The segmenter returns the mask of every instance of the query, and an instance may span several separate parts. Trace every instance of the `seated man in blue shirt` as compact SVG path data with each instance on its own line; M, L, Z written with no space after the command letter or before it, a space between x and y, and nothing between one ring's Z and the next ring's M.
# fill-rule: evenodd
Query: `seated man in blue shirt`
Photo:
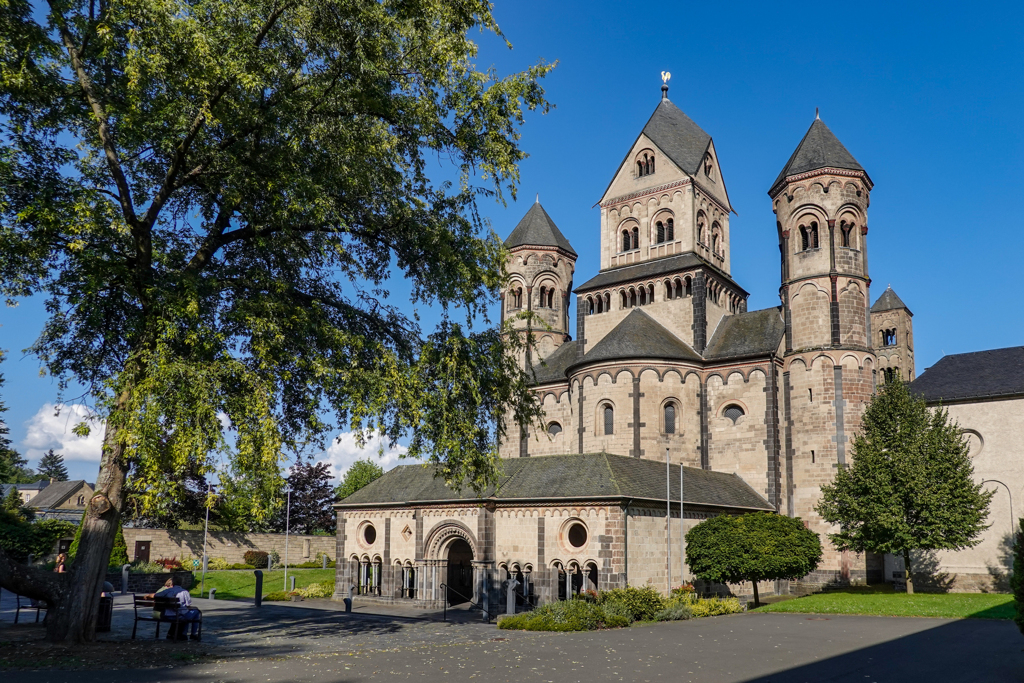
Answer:
M156 593L154 597L163 598L177 598L179 602L178 614L180 622L191 623L191 632L190 639L195 640L201 640L198 631L201 616L201 612L197 609L191 607L191 597L189 592L181 586L181 578L176 573L171 579L171 586ZM168 638L176 638L184 640L185 636L184 632L176 634L172 632L168 634ZM167 609L164 616L170 618L174 617L174 610Z

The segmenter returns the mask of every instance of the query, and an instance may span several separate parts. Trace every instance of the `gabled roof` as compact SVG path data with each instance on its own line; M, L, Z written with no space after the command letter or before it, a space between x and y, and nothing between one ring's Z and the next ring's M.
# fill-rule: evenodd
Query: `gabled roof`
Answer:
M862 167L820 118L816 118L773 184L772 189L781 183L786 177L823 168L834 168L861 171L865 171Z
M593 453L515 458L502 461L503 470L497 487L491 487L479 497L467 488L457 492L447 487L431 466L407 465L394 468L378 479L335 505L341 508L380 505L464 500L481 501L488 497L501 502L544 499L589 499L602 498L665 501L666 468L663 462L603 453ZM768 502L737 475L685 467L685 503L689 505L754 510L774 510ZM671 483L670 498L677 502L679 498L679 465L672 465L668 476Z
M653 359L699 361L703 359L692 348L642 310L636 307L621 322L606 335L574 365L620 359Z
M1024 397L1024 346L945 356L910 384L910 390L930 403L1019 396Z
M48 486L30 500L27 505L32 508L43 509L56 507L63 503L87 483L83 480L74 480L72 481L55 482Z
M505 241L505 246L509 249L520 246L546 246L560 248L574 257L578 256L570 244L538 201L529 210Z
M650 278L698 267L704 267L713 272L716 278L724 279L735 289L746 294L746 290L741 287L728 275L715 266L705 261L693 252L683 253L603 270L573 291L577 293Z
M700 167L711 141L711 136L702 129L680 109L665 97L660 102L642 132L679 168L692 176L696 174Z
M906 309L909 315L913 315L908 308L890 286L889 286L871 307L870 310L872 313L898 309Z
M776 351L785 333L785 322L779 307L727 316L721 320L710 341L704 355L709 360L714 360L739 357L767 355Z
M577 359L577 345L573 342L565 342L547 358L533 366L533 370L536 384L542 384L566 380L566 368Z

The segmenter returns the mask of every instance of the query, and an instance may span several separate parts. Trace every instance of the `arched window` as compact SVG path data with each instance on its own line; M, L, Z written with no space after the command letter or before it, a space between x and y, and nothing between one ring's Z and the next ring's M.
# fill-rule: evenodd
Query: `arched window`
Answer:
M604 435L612 435L614 432L614 409L609 405L605 405L603 410L604 428Z
M547 308L553 308L554 294L554 288L549 288L547 294Z
M632 248L635 250L640 248L639 239L639 230L637 226L632 229Z
M551 422L548 426L547 432L553 437L558 435L563 431L561 425L557 422Z
M676 431L676 407L674 403L670 402L664 405L664 418L665 434L674 434Z
M717 234L716 234L712 236L712 252L715 254L719 253L718 252L718 239L719 239Z
M818 227L816 222L811 222L809 226L800 225L799 228L801 235L801 244L802 250L814 249L818 249Z
M629 291L629 307L632 308L637 305L637 294L635 289L631 288Z
M665 241L665 228L663 222L659 221L656 224L656 243L660 244Z
M882 331L882 346L894 346L897 342L896 333L896 329L888 329Z
M898 369L894 367L895 368L887 368L883 369L884 382L889 383L894 382L898 377Z
M654 288L653 284L649 284L647 289L648 293L648 297L647 299L648 303L654 303Z
M647 304L647 289L641 286L639 290L639 305L643 306Z
M595 303L592 297L588 297L587 300L588 311L588 315L593 315L595 312Z
M723 413L723 416L731 420L735 424L737 420L745 414L744 410L739 405L733 404L726 407Z
M669 281L665 281L665 299L670 300L674 298L673 287L672 283Z
M82 506L86 505L85 504L85 496L83 495L79 495L77 499L77 505Z
M637 177L641 177L645 175L643 161L639 160L637 162Z
M704 158L704 170L705 174L709 179L713 179L713 159L709 152Z
M692 296L692 279L689 277L685 277L685 295L688 297Z
M845 221L841 221L840 226L840 245L847 248L852 247L851 238L852 230L854 226L852 222L848 223Z
M699 244L704 244L705 234L706 218L703 212L699 212L697 220L697 240Z
M620 293L621 297L621 304L620 309L625 309L629 307L628 302L627 294L624 290Z
M628 230L623 230L622 235L622 251L626 252L631 250L631 238L630 234Z
M546 287L542 286L540 289L540 294L539 299L538 308L544 308L547 300L546 293Z
M611 297L610 293L606 293L605 296L605 305L604 310L606 311L610 311L611 309Z
M605 311L603 304L605 299L600 295L598 295L597 302L597 313L601 313Z
M649 164L649 173L652 174L655 172L655 159L653 155L650 157Z
M674 241L674 222L672 218L668 218L666 222L666 241Z
M512 309L513 308L517 309L522 307L522 288L516 288L510 291Z

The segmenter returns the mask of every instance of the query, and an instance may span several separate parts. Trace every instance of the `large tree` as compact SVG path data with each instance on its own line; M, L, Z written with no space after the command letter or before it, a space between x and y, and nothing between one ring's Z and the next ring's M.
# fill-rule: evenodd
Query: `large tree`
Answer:
M702 522L686 533L686 555L687 563L694 575L705 581L717 583L735 583L750 581L753 586L754 606L759 606L758 582L763 581L801 578L817 568L822 556L822 546L817 534L804 526L802 520L771 513L758 512L741 515L719 515Z
M62 454L56 453L51 449L42 456L37 467L37 470L40 476L57 481L67 481L69 477L68 471L64 463L64 459Z
M838 549L901 555L904 559L908 594L913 592L911 552L917 550L959 550L977 545L984 530L992 492L984 491L980 483L975 483L968 442L955 422L951 422L945 409L928 409L923 400L912 395L905 384L897 379L881 386L865 410L862 431L853 439L852 466L838 469L833 483L822 486L822 496L816 509L828 523L838 525L839 531L828 536Z
M329 531L336 527L336 518L332 505L335 499L334 492L330 484L330 466L323 462L315 464L300 460L291 468L286 481L291 490L290 501L290 508L282 506L275 526L277 531L284 531L287 524L291 530L297 533L312 534L318 532Z
M0 8L0 290L9 300L44 292L49 316L33 350L52 376L86 386L96 414L75 433L104 424L103 452L94 495L87 506L77 560L68 575L31 571L0 553L0 586L49 602L47 629L50 640L92 640L102 579L123 509L126 477L132 475L144 511L175 491L163 473L194 458L205 477L224 453L232 470L260 483L244 503L254 519L271 518L283 451L297 450L337 428L407 440L410 455L434 462L449 483L480 488L495 476L497 448L508 421L531 422L541 412L511 351L519 337L474 326L504 280L501 242L484 228L476 202L482 197L513 197L522 158L518 133L525 111L548 108L538 81L550 67L543 64L504 78L477 69L475 36L481 29L501 37L487 0L383 0L354 3L341 0L127 0L106 2L6 0ZM436 305L442 320L431 336L390 304L388 281L394 276L409 281L412 306Z
M349 496L382 476L385 472L377 463L368 458L355 461L346 471L341 483L335 490L336 498L340 500Z

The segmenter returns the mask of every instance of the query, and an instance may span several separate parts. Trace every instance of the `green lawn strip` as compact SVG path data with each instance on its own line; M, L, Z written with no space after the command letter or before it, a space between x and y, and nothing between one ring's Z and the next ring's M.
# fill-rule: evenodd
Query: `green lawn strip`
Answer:
M206 572L204 597L208 597L209 589L216 588L216 599L235 599L254 598L256 577L252 571L240 571L223 570ZM292 576L296 577L296 588L302 588L312 584L335 579L335 568L327 569L288 569L288 589L290 590ZM269 572L264 571L263 594L285 589L284 570L274 570ZM201 572L195 572L196 583L190 592L199 597L199 584L201 580Z
M893 592L891 588L868 587L831 591L765 605L752 611L764 612L832 614L920 617L1008 619L1014 618L1014 598L1007 594L983 594L967 593L927 594L919 593L912 595Z

